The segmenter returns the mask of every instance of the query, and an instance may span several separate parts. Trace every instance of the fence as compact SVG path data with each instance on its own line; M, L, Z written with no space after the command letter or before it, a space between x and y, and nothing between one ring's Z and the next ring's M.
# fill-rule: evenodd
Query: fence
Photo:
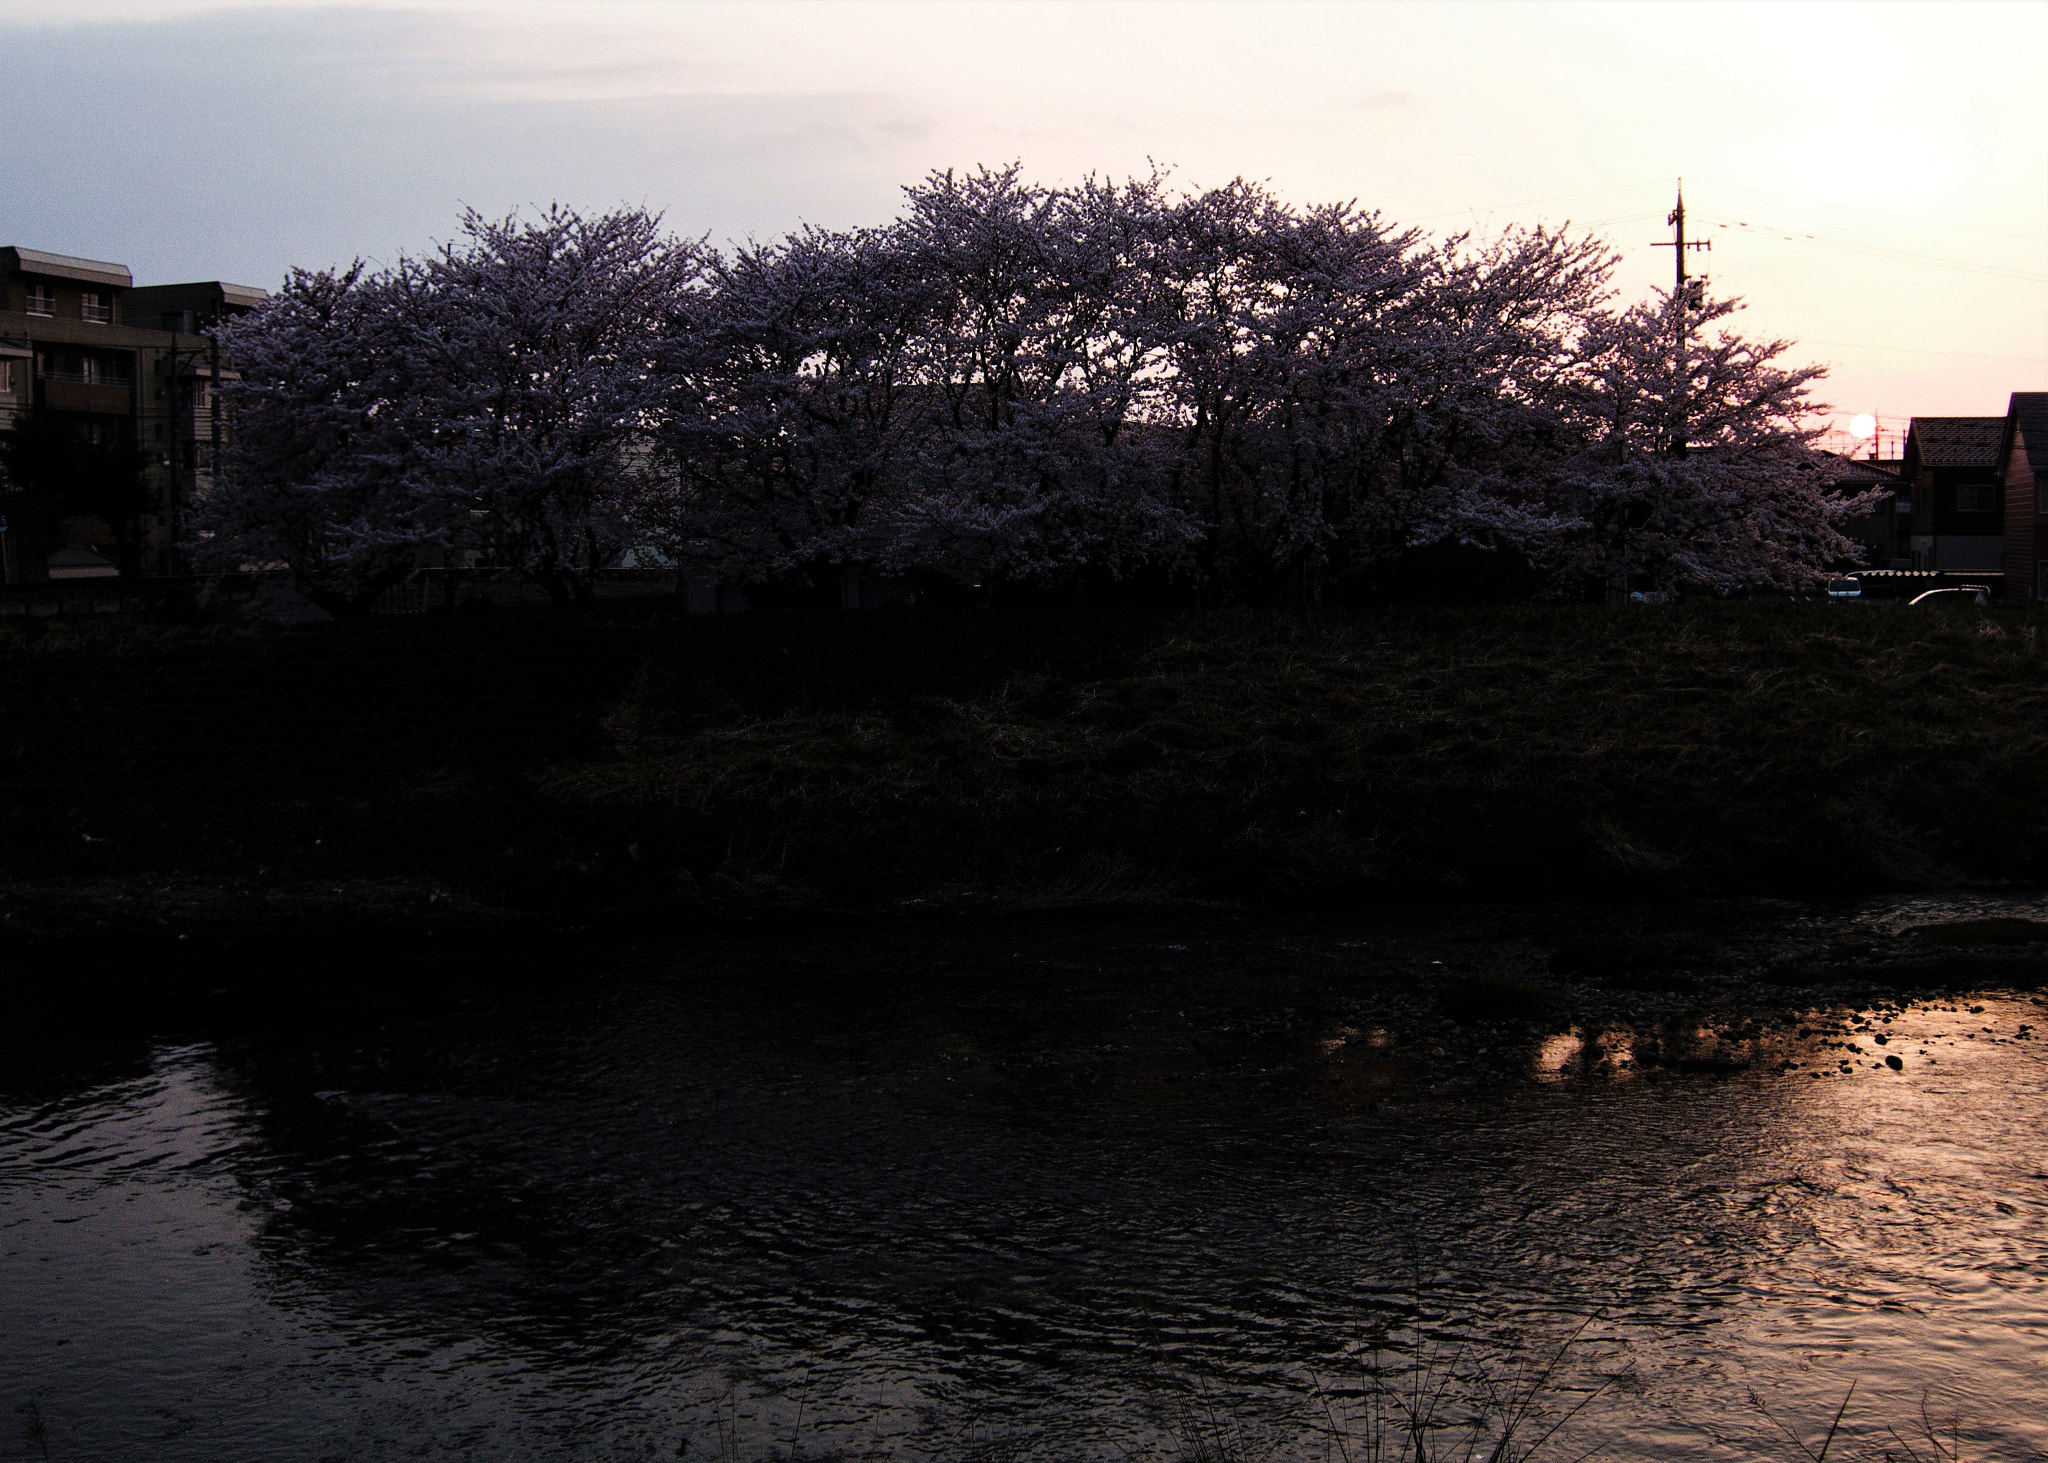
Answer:
M1931 589L1959 587L1983 587L1995 598L2004 598L2003 573L1996 571L1918 570L1859 570L1843 577L1854 577L1861 585L1863 599L1909 599Z

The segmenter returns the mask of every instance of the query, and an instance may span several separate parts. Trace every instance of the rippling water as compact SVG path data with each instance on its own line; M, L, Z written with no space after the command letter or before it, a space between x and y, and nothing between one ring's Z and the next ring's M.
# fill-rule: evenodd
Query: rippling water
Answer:
M1334 1457L1315 1419L1343 1408L1376 1343L1433 1356L1443 1374L1527 1367L1590 1315L1558 1396L1617 1377L1580 1417L1568 1456L1789 1457L1747 1395L1814 1435L1854 1380L1863 1433L1933 1407L1961 1414L1970 1458L2048 1457L2048 1046L2020 1031L2048 1014L2024 993L1915 1005L1893 1015L1882 1051L1784 1047L1803 1067L1656 1075L1588 1052L1600 1033L1528 1030L1448 1082L1454 1055L1363 1023L1343 997L1386 952L1350 936L1165 935L1154 929L896 950L886 933L761 958L656 950L504 994L389 1004L374 1016L218 1019L150 1032L33 1034L43 1053L0 1092L0 1401L59 1458L1133 1457L1226 1425L1247 1457Z

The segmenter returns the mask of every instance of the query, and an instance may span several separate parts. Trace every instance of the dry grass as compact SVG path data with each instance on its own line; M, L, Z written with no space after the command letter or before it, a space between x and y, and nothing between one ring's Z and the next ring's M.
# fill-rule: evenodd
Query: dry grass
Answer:
M2042 874L2048 854L2037 812L2048 793L2048 697L2037 614L1763 603L1657 609L1489 608L1310 615L1025 617L989 613L746 617L699 622L641 610L587 623L514 615L263 635L215 630L0 638L0 671L15 689L5 804L13 872L188 871L445 879L470 892L521 905L705 899L867 906L905 902L1301 901L1410 893L1532 896L1691 889L1841 890Z
M783 872L873 896L1049 888L1092 861L1202 897L1284 899L1388 888L1582 894L1589 888L1746 887L1852 888L2037 870L2043 852L2027 798L2044 790L2044 684L2034 638L1886 612L1856 616L1784 605L1622 616L1596 611L1488 611L1316 619L1233 617L1160 623L1083 666L1017 665L1012 676L958 693L903 698L826 696L752 715L742 687L706 691L688 663L650 670L609 719L615 751L556 776L549 791L567 805L617 810L671 808L781 839Z

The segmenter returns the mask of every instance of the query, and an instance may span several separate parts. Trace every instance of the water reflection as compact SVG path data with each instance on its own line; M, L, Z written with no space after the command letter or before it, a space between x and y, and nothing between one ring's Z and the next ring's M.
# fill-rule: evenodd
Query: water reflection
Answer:
M1324 1456L1300 1406L1311 1379L1354 1376L1376 1338L1433 1335L1532 1347L1598 1311L1582 1366L1629 1377L1580 1434L1622 1456L1773 1456L1743 1394L1753 1384L1791 1415L1829 1411L1850 1378L1887 1414L1910 1408L1929 1384L1967 1394L1984 1458L2035 1457L2048 1443L2031 1405L2043 1392L2048 1065L2018 1029L2042 1010L2022 997L1890 1012L1838 1033L1675 1017L1638 1032L1505 1021L1463 1038L1374 1016L1357 994L1397 951L1230 935L1164 944L1087 932L1004 952L846 945L836 960L662 954L549 996L331 1023L244 1027L149 1052L146 1070L11 1104L0 1118L0 1401L37 1401L56 1457L372 1457L418 1449L506 1458L693 1454L1108 1458L1169 1446L1180 1400L1223 1408L1276 1456Z

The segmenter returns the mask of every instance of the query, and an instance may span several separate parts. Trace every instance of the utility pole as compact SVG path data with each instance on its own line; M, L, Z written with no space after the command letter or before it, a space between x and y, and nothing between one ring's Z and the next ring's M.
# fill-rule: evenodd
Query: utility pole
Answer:
M1655 243L1652 247L1673 247L1675 256L1674 309L1674 350L1676 423L1671 455L1678 457L1686 456L1689 432L1687 395L1689 382L1686 311L1697 306L1688 286L1686 259L1688 249L1710 251L1712 239L1688 240L1685 234L1685 208L1680 177L1675 205L1666 221L1675 228L1672 241ZM1697 307L1704 307L1704 291L1698 296Z
M184 441L182 429L185 422L188 397L180 367L190 357L196 370L203 348L179 346L177 338L181 332L174 330L166 364L168 374L169 430L168 462L170 477L170 492L165 507L168 543L160 572L174 576L179 570L179 552L183 546L184 514Z

